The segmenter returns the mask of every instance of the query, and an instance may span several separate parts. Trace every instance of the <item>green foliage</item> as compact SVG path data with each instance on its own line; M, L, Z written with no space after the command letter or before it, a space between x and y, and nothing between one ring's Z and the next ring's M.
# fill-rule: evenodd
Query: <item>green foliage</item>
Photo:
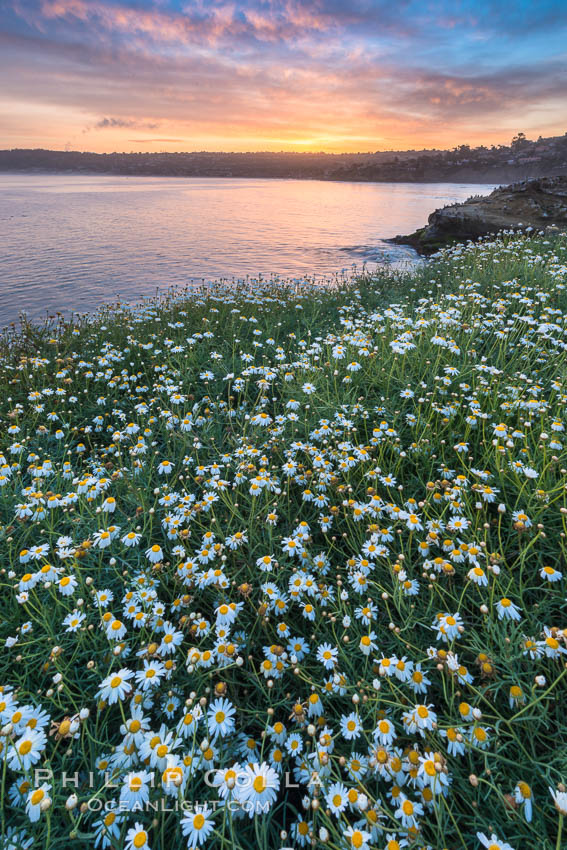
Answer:
M267 283L253 290L216 288L127 309L118 305L75 323L5 332L0 363L0 581L2 812L0 848L149 847L153 850L185 846L192 827L210 848L284 847L461 848L492 847L559 849L565 799L551 797L567 774L565 557L567 461L565 449L567 261L566 239L505 235L493 242L449 249L408 275L380 274L328 291L306 284ZM154 773L148 806L132 807L128 773ZM242 791L225 772L265 778ZM29 803L45 779L43 807ZM261 799L266 808L252 818L246 806ZM130 799L130 810L115 808L121 796Z

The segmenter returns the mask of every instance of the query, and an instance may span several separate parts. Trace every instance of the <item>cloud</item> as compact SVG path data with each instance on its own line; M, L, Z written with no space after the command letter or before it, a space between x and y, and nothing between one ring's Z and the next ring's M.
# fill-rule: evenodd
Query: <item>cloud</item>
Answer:
M567 102L565 59L567 12L553 0L542 0L537 11L522 0L504 12L495 0L460 0L458 6L448 0L435 4L433 11L416 0L387 3L381 0L74 0L9 0L0 33L0 59L6 115L10 116L10 138L14 138L17 104L25 104L27 140L36 114L53 109L65 116L65 135L89 133L88 142L100 151L125 142L185 145L189 148L255 149L313 141L355 150L391 147L451 146L457 142L508 141L510 126L544 135L562 131ZM153 131L159 127L162 134L145 139L130 139L133 131ZM35 121L38 144L45 133L45 122Z
M130 120L115 118L108 118L104 117L106 118L101 119L94 125L95 129L101 129L111 127L115 128L118 127L122 128L135 126L136 122Z
M153 143L181 143L186 140L182 138L148 138L146 139L128 139L129 142L136 143L150 144Z
M554 101L566 102L567 82L567 67L562 63L555 61L546 62L535 68L530 65L519 65L490 73L482 72L472 75L443 75L423 69L418 75L408 81L405 102L410 108L419 109L432 116L456 120L465 116L487 116L495 113L517 115L521 124L523 109L532 105L544 105Z
M111 117L112 118L104 117L99 120L91 127L86 127L83 132L87 132L94 128L95 130L102 129L131 128L140 129L146 129L151 130L159 128L159 122L144 122L134 119L119 118Z

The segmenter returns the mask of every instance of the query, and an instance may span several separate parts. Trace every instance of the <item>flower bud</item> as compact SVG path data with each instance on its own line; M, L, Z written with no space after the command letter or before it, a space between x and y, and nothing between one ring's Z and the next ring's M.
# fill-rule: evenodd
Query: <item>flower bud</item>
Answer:
M77 807L78 802L78 798L77 795L73 793L67 799L65 805L66 809L70 811Z

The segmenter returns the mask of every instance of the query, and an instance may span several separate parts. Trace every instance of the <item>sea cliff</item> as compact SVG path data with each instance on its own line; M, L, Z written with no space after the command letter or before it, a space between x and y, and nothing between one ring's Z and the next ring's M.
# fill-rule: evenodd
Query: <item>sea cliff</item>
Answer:
M410 244L422 254L432 254L445 245L461 241L476 240L481 237L504 230L548 230L561 231L567 229L567 176L541 178L520 182L495 189L489 196L474 196L463 203L453 204L434 211L429 217L427 226L405 236L397 236L391 241L400 244Z

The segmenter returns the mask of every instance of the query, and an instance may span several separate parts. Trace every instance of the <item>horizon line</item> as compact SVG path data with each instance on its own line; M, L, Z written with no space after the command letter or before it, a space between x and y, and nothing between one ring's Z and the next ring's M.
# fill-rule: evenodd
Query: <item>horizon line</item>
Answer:
M390 148L361 151L291 150L282 149L276 150L269 149L240 151L236 150L206 149L181 150L173 151L164 150L158 151L133 151L119 150L100 152L89 150L49 148L37 147L23 147L1 148L0 153L19 151L25 151L34 152L39 151L53 153L103 156L143 154L147 155L164 154L170 155L189 154L227 154L241 156L263 154L280 154L310 156L324 155L332 157L347 156L372 155L390 153L441 152L451 152L463 147L471 149L509 147L512 143L504 144L489 144L471 145L465 142L460 145L456 145L450 148ZM561 135L541 137L534 139L525 138L528 143L536 143L539 139L543 141L560 138L567 135L567 131Z

